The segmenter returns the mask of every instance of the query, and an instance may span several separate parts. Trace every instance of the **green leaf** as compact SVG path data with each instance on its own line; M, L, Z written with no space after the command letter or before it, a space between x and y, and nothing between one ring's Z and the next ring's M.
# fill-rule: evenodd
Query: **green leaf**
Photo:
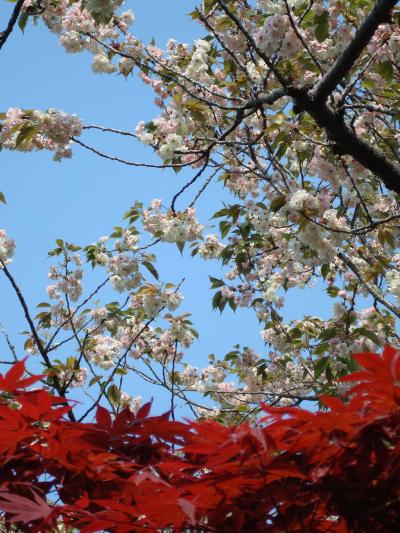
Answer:
M285 205L286 201L286 196L280 196L275 198L271 201L270 206L270 210L275 213L276 212L278 211Z
M384 61L377 64L377 72L387 81L391 81L393 78L394 73L392 64L390 60L386 60L388 61Z
M371 89L375 88L376 84L376 82L374 80L370 79L366 79L362 81L362 86L367 89Z
M221 301L222 297L222 293L219 291L215 293L213 298L212 301L212 305L213 309L219 308L219 305Z
M320 42L323 42L329 35L329 14L326 10L324 13L315 17L316 26L314 31L316 39Z
M313 353L316 355L321 355L329 350L330 346L331 345L327 342L323 342L325 343L322 343L313 350Z
M222 239L223 238L225 238L229 232L232 226L232 225L230 222L226 221L222 221L219 223L219 227Z
M333 328L328 328L323 330L320 334L318 338L318 340L321 340L326 341L336 337L338 333L338 331L336 327L331 327Z
M54 256L59 255L61 254L62 250L61 248L57 248L53 249L48 252L48 256L50 257Z
M225 208L224 208L220 210L216 212L215 212L211 218L211 219L218 218L229 215L229 209Z
M228 299L228 303L230 308L235 312L237 308L237 304L236 306L235 302L233 298L229 298L231 299Z
M121 397L121 393L118 387L114 384L113 384L109 386L107 390L106 395L111 404L115 405L119 405L120 403Z
M228 298L222 295L221 294L221 298L218 305L218 308L221 314L229 300L228 299Z
M187 329L189 329L189 330L197 340L199 338L199 334L198 331L191 327Z
M111 235L112 238L117 238L122 237L124 232L122 227L118 226L113 228L115 229Z
M4 195L1 191L0 193L0 203L6 204L6 200Z
M217 2L215 1L217 0L204 0L204 12L207 13L213 9Z
M362 336L367 338L379 346L383 344L382 343L381 341L373 331L367 329L362 327L363 328L358 328L354 329L354 333Z
M75 252L81 250L81 247L77 245L75 245L71 243L67 243L67 249L70 251Z
M209 276L209 277L211 284L211 288L218 288L224 286L225 284L223 281L223 280Z
M325 371L327 367L329 362L329 358L328 357L324 357L320 359L315 362L314 367L314 378L317 379L321 376L321 374Z
M103 376L96 376L92 378L89 383L89 387L90 387L101 380Z
M154 278L158 280L159 278L158 272L157 271L151 262L147 261L143 261L142 264L153 276Z
M327 292L329 296L334 297L336 297L337 296L339 292L339 288L335 286L334 286L326 288L326 292Z
M219 32L220 31L224 31L231 27L232 27L232 21L229 19L231 18L225 17L227 18L219 19L216 26Z
M15 143L16 147L20 146L23 142L28 142L34 137L37 132L37 130L36 126L30 125L24 125L20 130Z
M292 340L297 339L302 337L302 331L297 327L296 327L289 331L290 337Z
M21 30L23 33L26 26L27 22L29 18L29 14L25 11L23 11L19 17L18 22L18 26Z
M200 17L200 15L198 10L197 7L194 11L188 14L193 20L198 20Z
M234 351L230 351L224 356L224 360L227 361L235 361L238 359L239 353L240 352Z
M329 273L330 269L330 265L329 264L325 264L321 266L321 273L323 277L324 281Z

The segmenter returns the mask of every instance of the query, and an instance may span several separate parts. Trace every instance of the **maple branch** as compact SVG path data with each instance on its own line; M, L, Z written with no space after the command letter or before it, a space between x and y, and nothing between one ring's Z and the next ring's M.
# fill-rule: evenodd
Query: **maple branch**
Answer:
M24 0L18 0L18 1L15 6L6 28L3 32L0 33L0 49L2 48L11 34L18 19L20 13L22 9L24 2Z
M398 0L378 0L372 10L357 30L354 37L343 51L331 68L315 86L313 90L313 98L320 103L325 102L328 97L340 82L347 75L362 52L370 41L379 25L385 22L390 22L391 12L393 8L396 4Z

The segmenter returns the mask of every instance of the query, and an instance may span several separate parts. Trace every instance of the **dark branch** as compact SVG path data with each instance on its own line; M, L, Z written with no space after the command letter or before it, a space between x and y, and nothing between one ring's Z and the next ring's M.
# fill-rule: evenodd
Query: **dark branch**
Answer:
M312 92L315 100L319 102L325 102L327 98L348 73L351 69L363 50L369 43L379 25L386 22L390 22L392 9L396 4L398 0L378 0L372 10L358 29L354 37L343 51L332 67L316 85Z
M241 107L242 110L250 109L264 105L271 105L286 95L286 90L282 88L272 90L269 94L261 95L256 98L252 98Z
M8 38L11 34L17 21L23 5L24 4L24 0L18 0L18 1L15 6L12 14L9 20L8 24L6 28L3 32L0 33L0 49L3 47Z
M7 268L4 262L0 259L1 268L14 290L23 310L26 319L28 323L34 340L39 352L41 355L45 365L49 370L53 370L53 366L51 362L40 338L30 315L28 307L24 298L20 290L13 277ZM63 397L62 388L57 375L54 372L51 376L54 384L54 387L59 395ZM74 422L75 418L71 409L68 413L68 417ZM64 401L62 405L68 405Z
M345 265L356 275L362 284L374 298L375 300L379 302L385 307L391 311L394 315L400 318L400 308L396 306L387 300L383 295L380 289L375 285L367 281L363 275L353 261L343 252L338 253L338 258L342 260Z
M287 91L295 102L298 109L309 113L318 125L326 131L328 138L332 141L341 155L348 154L382 180L385 185L388 189L400 194L400 165L396 162L390 160L385 153L378 148L370 144L365 140L357 135L345 122L342 116L335 112L329 104L317 102L306 90L291 88Z

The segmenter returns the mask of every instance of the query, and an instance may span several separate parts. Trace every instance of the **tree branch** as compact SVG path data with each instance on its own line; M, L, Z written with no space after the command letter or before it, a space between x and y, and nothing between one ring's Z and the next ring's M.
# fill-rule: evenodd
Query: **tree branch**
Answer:
M387 188L395 192L400 193L400 165L396 162L391 161L384 152L357 135L345 122L342 116L336 112L330 105L316 101L314 97L305 89L298 89L291 86L287 91L294 101L298 108L302 111L308 112L319 126L325 130L329 139L333 141L341 155L349 155L381 179Z
M281 88L272 90L269 94L261 95L256 98L252 98L241 107L242 110L250 109L264 105L271 105L287 94L284 88Z
M71 137L71 140L77 144L101 157L109 160L114 161L130 166L144 168L155 168L162 169L166 168L183 167L187 167L200 160L202 156L198 158L199 159L189 163L163 164L158 164L142 163L130 161L114 156L104 153L92 147L81 141L75 137Z
M354 37L343 51L332 67L315 86L312 92L314 99L320 103L325 101L335 88L351 69L363 50L369 43L379 25L386 22L390 22L391 12L393 8L396 4L398 0L378 0L372 10L358 29Z
M12 286L22 307L26 319L28 323L34 340L45 365L49 370L53 370L54 368L39 336L29 312L26 302L20 290L13 277L7 268L4 262L0 259L1 268ZM54 384L54 387L59 395L59 396L63 396L62 392L62 388L57 375L55 373L51 376ZM67 414L71 421L75 421L75 417L71 409ZM67 403L63 403L63 405L68 405Z
M8 24L6 28L3 32L0 33L0 49L3 47L8 38L11 34L17 21L23 5L25 0L18 0L18 1L15 6L12 14L9 20Z
M394 315L400 318L400 309L385 298L380 290L377 286L370 283L366 280L360 271L350 258L346 255L341 252L337 255L343 262L358 278L362 284L374 298L378 301L385 307L391 311Z

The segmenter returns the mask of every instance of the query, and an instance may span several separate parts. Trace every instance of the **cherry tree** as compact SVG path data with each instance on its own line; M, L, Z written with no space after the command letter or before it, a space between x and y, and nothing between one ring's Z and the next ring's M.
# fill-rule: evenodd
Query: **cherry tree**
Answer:
M0 232L0 261L2 273L12 285L30 327L25 349L40 356L48 372L47 382L62 397L73 387L79 387L92 398L82 420L107 399L116 413L128 403L135 412L141 403L124 390L124 377L131 372L170 391L172 413L177 401L188 403L194 414L228 421L253 416L260 403L297 405L306 400L317 401L319 393L339 391L338 379L355 369L351 353L374 349L384 343L397 344L396 320L400 315L400 257L398 249L400 173L399 150L400 48L399 11L396 0L344 0L203 0L189 16L201 25L204 36L190 45L170 39L164 49L135 38L134 14L118 0L93 0L70 2L63 0L26 0L15 3L8 25L0 36L0 48L4 48L16 28L41 20L58 38L67 53L91 53L93 73L139 77L154 90L159 116L129 132L110 126L85 124L85 118L54 110L6 109L1 116L0 146L4 149L20 151L49 150L57 162L85 149L107 159L135 167L171 168L188 176L185 186L171 192L171 202L155 198L147 207L138 200L125 214L126 224L88 247L58 240L50 255L55 259L49 274L48 298L36 318L29 309L9 266L15 245L6 229ZM223 279L210 277L214 309L246 307L256 314L266 349L261 355L239 343L225 356L212 356L207 367L195 369L185 361L184 354L198 335L187 314L180 311L183 286L159 279L155 254L159 242L167 242L225 266ZM285 294L293 288L308 288L322 283L334 310L329 320L306 314L291 322L284 319ZM129 153L125 159L101 151L89 141L93 131L132 137L153 148L160 163L137 161ZM196 215L196 203L201 195L212 195L218 180L232 195L211 218L219 230L208 235ZM90 293L84 292L85 263L105 271L104 282ZM94 305L104 286L109 284L119 296L117 301ZM60 360L57 355L67 342L74 346L75 356ZM198 392L210 397L214 405L198 400ZM193 200L185 204L181 195L191 191Z

